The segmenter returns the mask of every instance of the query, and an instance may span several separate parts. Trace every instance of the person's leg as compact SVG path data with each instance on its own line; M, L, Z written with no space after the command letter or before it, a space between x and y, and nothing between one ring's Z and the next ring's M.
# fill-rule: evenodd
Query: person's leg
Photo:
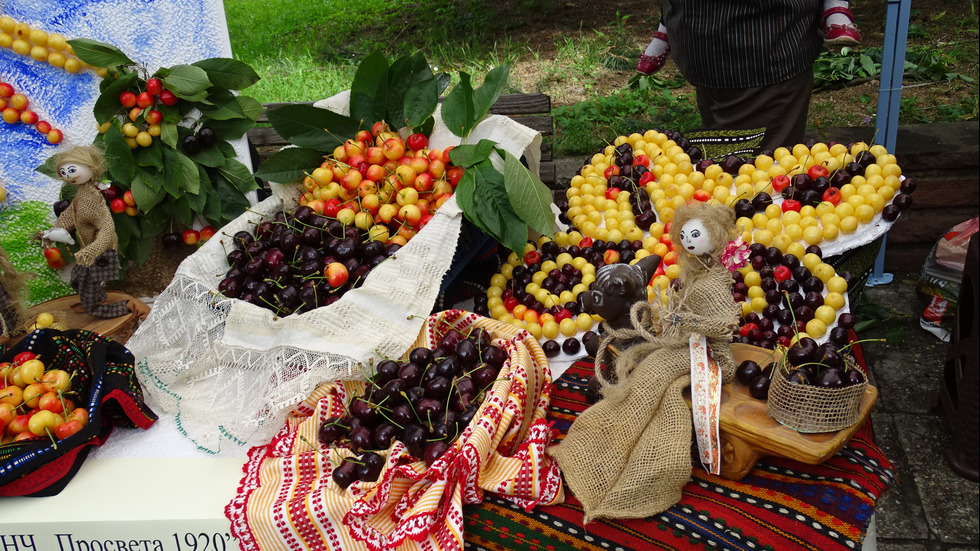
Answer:
M670 47L666 28L662 21L661 21L653 39L640 56L637 63L637 71L646 75L654 74L663 67L670 52Z
M807 71L798 76L783 82L766 86L741 89L720 89L697 87L697 104L701 115L703 128L711 130L744 130L764 127L766 131L760 149L774 149L781 146L791 147L804 140L809 103L813 82L812 72Z
M857 45L862 38L854 22L853 15L849 8L849 0L824 0L822 20L823 20L824 43L833 46L850 46Z

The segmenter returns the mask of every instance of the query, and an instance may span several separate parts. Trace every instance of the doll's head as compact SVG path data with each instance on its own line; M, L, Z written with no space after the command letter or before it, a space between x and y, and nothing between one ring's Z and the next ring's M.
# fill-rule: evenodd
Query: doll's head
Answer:
M95 183L100 181L105 170L104 158L101 150L95 146L77 146L56 156L56 165L60 179L75 185L80 185L91 182Z
M715 260L720 257L726 245L735 235L735 218L733 209L723 205L712 205L700 202L696 202L683 205L677 208L671 223L670 235L672 242L687 254L697 257L708 255Z

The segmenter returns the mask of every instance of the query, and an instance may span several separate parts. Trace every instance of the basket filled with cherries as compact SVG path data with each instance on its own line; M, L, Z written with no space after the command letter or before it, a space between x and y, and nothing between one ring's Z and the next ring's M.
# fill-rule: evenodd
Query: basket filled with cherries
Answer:
M838 431L850 427L860 420L862 413L861 405L869 386L868 378L850 353L850 343L842 346L832 340L821 344L809 337L802 337L785 350L784 354L774 360L766 399L769 414L775 420L802 433L814 433ZM739 367L737 375L741 380L752 367L744 362Z

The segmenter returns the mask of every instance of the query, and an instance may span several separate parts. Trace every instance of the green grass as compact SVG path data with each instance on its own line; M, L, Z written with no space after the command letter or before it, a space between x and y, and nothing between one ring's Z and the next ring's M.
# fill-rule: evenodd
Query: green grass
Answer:
M638 50L644 46L655 23L656 8L642 14L609 13L606 21L585 21L575 30L555 28L551 38L556 54L537 52L526 37L568 8L558 0L500 1L462 0L362 0L354 4L332 0L224 0L234 57L250 64L264 78L245 92L264 103L319 100L348 88L360 59L378 48L390 59L420 50L435 69L455 76L464 71L476 78L502 63L531 62L535 70L512 71L507 92L542 92L551 96L555 126L555 156L590 154L615 136L650 128L685 130L698 128L700 124L690 87L675 89L683 83L664 76L633 78L630 85L609 85L611 78L620 84L632 72ZM909 62L907 84L924 84L936 92L923 99L903 96L901 123L977 120L978 59L976 14L964 17L962 5L954 10L925 12L913 10L908 42ZM881 50L864 44L845 55L825 53L815 67L817 81L828 89L876 80L880 66ZM825 127L873 124L876 99L871 94L851 94L846 108L816 93L811 104L811 125ZM862 2L853 6L861 28L880 27L885 6Z

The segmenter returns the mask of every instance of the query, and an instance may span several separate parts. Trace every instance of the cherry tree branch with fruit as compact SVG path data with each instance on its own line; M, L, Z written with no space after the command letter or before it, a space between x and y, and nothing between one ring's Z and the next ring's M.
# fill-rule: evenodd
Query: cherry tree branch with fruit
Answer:
M148 258L154 238L163 233L175 234L180 227L190 230L196 221L219 227L241 214L250 204L245 194L258 187L249 168L240 162L230 141L240 139L252 127L265 109L256 99L236 92L256 83L260 78L249 65L232 59L214 58L160 68L151 73L145 65L135 62L115 46L89 39L69 40L78 58L94 66L106 68L106 75L100 84L100 94L93 109L99 132L93 142L105 151L109 186L103 185L103 193L112 211L119 240L119 256L126 262L142 263ZM47 162L37 169L52 176L54 168ZM70 199L70 189L63 188L62 199Z

